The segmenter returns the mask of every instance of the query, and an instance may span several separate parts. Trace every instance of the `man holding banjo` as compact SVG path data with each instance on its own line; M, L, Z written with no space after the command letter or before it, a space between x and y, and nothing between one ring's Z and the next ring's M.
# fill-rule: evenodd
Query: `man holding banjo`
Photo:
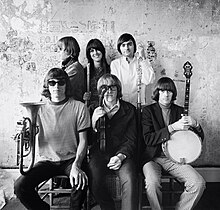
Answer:
M167 77L162 77L157 82L151 98L156 101L156 103L143 107L142 117L143 135L144 144L145 144L141 165L145 179L145 187L150 205L152 210L158 210L162 209L161 176L163 170L169 173L183 183L185 188L175 209L193 209L201 197L205 188L205 182L202 177L191 165L187 164L187 157L179 157L180 161L175 161L165 152L166 146L169 142L178 142L176 141L172 141L172 135L181 131L187 131L191 132L199 139L199 143L203 140L204 136L203 130L197 121L190 116L184 115L185 108L179 106L173 103L177 95L177 91L173 80ZM178 150L184 150L184 146Z

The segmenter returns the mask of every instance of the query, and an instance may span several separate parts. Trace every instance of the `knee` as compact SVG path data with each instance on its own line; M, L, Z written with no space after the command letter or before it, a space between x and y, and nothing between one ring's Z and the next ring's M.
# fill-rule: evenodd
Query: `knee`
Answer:
M203 177L200 175L195 181L194 183L195 187L198 191L202 191L203 192L204 191L206 187L206 183Z
M191 183L186 184L186 189L187 191L200 192L202 193L205 189L206 187L206 183L204 179L201 175L197 176L195 179L191 180Z
M29 184L31 183L26 183L25 176L21 176L15 181L14 186L14 191L15 195L19 198L26 192L29 192L29 189L32 189L31 185ZM34 190L34 187L33 188Z
M23 187L22 188L22 183L19 178L15 181L14 186L14 192L17 197L20 197L21 192Z
M145 189L148 190L154 190L154 191L161 188L161 185L159 180L152 177L148 177L147 179L145 176Z

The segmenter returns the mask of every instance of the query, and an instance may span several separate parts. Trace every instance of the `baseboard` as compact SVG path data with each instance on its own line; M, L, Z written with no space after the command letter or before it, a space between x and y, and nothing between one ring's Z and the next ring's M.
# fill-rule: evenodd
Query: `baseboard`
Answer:
M207 182L220 182L220 167L203 167L205 168L201 167L195 167L195 168L203 177L206 181Z

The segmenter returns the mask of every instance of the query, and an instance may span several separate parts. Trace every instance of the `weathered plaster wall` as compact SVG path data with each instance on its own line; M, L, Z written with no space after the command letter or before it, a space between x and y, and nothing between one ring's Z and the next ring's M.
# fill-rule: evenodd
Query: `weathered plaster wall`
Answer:
M80 61L86 65L85 50L87 42L92 38L98 38L102 40L106 47L109 62L117 56L116 47L116 42L119 36L125 32L133 33L138 43L140 41L147 47L147 41L154 41L158 59L153 64L157 77L165 75L175 79L179 93L178 103L183 106L185 86L182 66L188 60L193 64L193 74L191 78L190 114L199 119L204 129L206 136L201 157L194 163L200 165L220 165L220 142L219 138L220 116L219 110L220 98L220 35L220 2L215 0L100 0L1 0L0 5L0 146L0 165L13 166L16 162L16 144L11 137L15 132L15 123L23 114L23 110L18 103L23 100L39 100L42 80L45 73L52 67L59 65L58 56L55 50L56 41L62 36L71 35L77 38L81 47ZM152 84L148 90L149 104L150 98Z

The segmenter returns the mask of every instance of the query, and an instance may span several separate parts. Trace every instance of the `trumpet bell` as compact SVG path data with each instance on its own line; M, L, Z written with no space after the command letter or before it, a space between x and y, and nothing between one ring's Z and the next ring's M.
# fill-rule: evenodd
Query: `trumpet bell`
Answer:
M32 122L32 124L35 124L36 123L36 119L38 111L40 107L40 106L46 104L43 102L22 102L19 104L26 108L27 112L30 116L29 116Z

